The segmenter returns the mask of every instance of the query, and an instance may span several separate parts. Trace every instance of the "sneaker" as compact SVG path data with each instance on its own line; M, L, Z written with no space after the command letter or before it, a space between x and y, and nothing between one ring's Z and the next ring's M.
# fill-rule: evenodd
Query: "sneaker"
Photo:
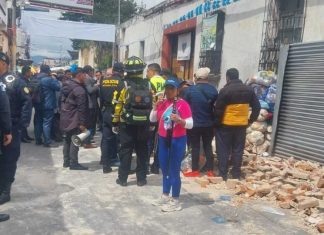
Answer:
M207 170L207 176L210 177L215 177L215 175L213 171L209 170L208 172Z
M150 171L151 174L159 174L159 167L155 166L152 165Z
M187 177L200 177L200 172L198 171L191 171L193 172L188 172L184 173L184 176Z
M2 222L6 221L10 219L10 216L7 214L0 214L0 222Z
M178 199L174 199L172 198L168 203L162 206L162 209L161 207L162 212L169 212L180 211L182 208L180 204Z
M170 197L163 194L159 199L152 202L152 205L155 206L162 206L168 203L169 203L170 199Z
M116 183L120 185L121 186L126 187L127 186L127 182L125 181L123 181L118 178L116 179Z

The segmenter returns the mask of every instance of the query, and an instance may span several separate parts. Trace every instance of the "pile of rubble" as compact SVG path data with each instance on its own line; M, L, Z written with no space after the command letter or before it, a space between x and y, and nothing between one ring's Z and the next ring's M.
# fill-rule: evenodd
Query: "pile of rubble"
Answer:
M263 109L261 109L260 114L257 121L252 124L247 130L247 134L245 148L245 154L247 155L254 154L261 155L265 154L268 150L270 146L271 136L272 130L272 126L268 124L269 117L270 118L272 118L272 113L270 116L267 110Z
M288 159L284 159L276 157L255 157L248 159L248 164L242 167L242 172L246 175L244 180L241 181L232 179L225 182L227 189L235 190L235 197L246 198L252 198L273 201L280 207L284 209L291 209L305 218L306 225L316 226L320 232L324 232L324 213L320 213L321 205L323 203L324 191L324 170L319 164L306 161L298 161L293 158ZM207 187L208 184L219 184L223 182L222 177L214 177L212 178L200 178L195 180L203 187Z

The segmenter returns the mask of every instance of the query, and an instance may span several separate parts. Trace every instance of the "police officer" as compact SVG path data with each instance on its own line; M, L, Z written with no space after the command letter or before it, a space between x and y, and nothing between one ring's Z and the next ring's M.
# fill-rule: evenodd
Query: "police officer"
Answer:
M7 145L2 147L3 156L0 161L0 179L2 179L2 188L0 196L0 205L10 201L10 196L11 186L14 181L16 171L17 167L17 162L19 158L20 154L20 146L21 140L20 133L21 127L27 126L29 122L29 118L31 105L31 99L29 94L29 90L20 79L16 79L15 76L8 73L9 62L9 58L5 53L0 53L0 81L6 85L6 90L10 105L11 115L12 135L12 139L11 143Z
M147 146L149 127L149 115L152 108L152 93L150 83L145 79L143 79L143 72L146 66L140 58L132 56L124 64L124 68L127 74L124 80L124 87L118 96L113 121L113 131L117 134L119 130L120 144L120 148L119 152L120 164L118 172L118 176L116 183L122 186L127 186L127 179L130 171L132 154L135 148L137 159L137 164L136 173L138 186L143 186L147 184L146 177L147 171L146 162L148 154Z
M116 135L112 131L112 120L114 112L114 105L117 101L113 100L115 95L119 94L122 89L124 84L122 80L124 75L124 67L122 63L115 63L113 67L113 72L112 76L106 77L101 81L100 88L100 101L103 120L102 138L101 145L101 152L103 168L103 173L110 173L112 170L111 165L118 161L117 152L117 139Z
M2 146L6 146L11 143L12 139L11 130L10 107L8 98L6 93L5 86L1 81L0 84L0 132L1 140L0 138L1 143L1 148L3 147ZM8 214L0 214L0 222L6 221L10 218ZM2 157L1 150L0 153L0 160ZM2 185L1 181L0 182L0 186ZM2 188L0 188L1 192Z
M32 76L31 67L29 66L24 66L22 69L21 75L20 78L23 86L28 88L30 92L30 97L31 95L31 89L29 86L30 80ZM21 134L21 141L24 143L30 143L30 141L35 140L28 135L27 127L29 126L24 126L26 127L22 127ZM30 124L30 122L32 114L32 106L29 111L30 111L29 117L30 117L28 125Z

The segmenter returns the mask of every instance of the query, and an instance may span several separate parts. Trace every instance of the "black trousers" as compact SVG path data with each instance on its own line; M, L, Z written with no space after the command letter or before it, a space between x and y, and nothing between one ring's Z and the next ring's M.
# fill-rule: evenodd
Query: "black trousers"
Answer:
M2 156L0 156L0 177L1 183L13 183L15 179L16 169L17 171L17 162L20 156L20 151L21 137L20 128L16 126L12 126L12 141L9 145L5 146L1 146L2 154Z
M224 180L227 180L228 169L229 165L229 159L231 156L232 164L233 162L232 175L233 177L238 179L241 175L241 171L242 159L245 145L246 135L246 127L221 127L216 129L216 148L219 166L219 172L220 176L222 176Z
M119 133L120 137L120 148L119 153L120 161L120 165L118 173L118 176L121 181L127 181L129 173L131 166L131 162L133 150L135 150L137 157L137 166L136 171L137 181L141 181L146 179L147 166L146 163L148 152L147 142L148 140L149 126L140 126L121 124Z
M212 141L214 137L214 132L213 127L194 127L190 132L190 138L192 150L192 171L198 171L199 169L200 144L202 139L203 147L206 157L206 162L207 170L209 171L213 170L214 161L213 157L212 148Z
M75 146L72 142L72 136L80 133L81 132L77 129L76 129L65 133L63 150L64 162L69 163L72 165L74 165L78 163L78 157L79 147Z
M117 140L117 136L112 131L112 117L113 107L108 107L104 109L102 113L103 121L102 137L101 144L101 155L102 159L103 167L109 167L111 166L111 162L118 159L117 152L118 145Z

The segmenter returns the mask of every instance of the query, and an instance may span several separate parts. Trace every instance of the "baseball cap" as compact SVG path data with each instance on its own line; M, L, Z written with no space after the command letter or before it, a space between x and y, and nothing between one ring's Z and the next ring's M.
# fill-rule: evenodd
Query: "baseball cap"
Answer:
M200 68L196 71L195 75L197 80L198 79L207 79L209 75L210 71L211 70L207 67L203 67L205 68Z
M5 53L1 52L0 53L0 60L4 62L8 65L10 64L10 62L9 58Z
M168 79L168 81L167 79L164 85L164 87L171 86L175 88L178 88L179 87L179 83L176 81L172 79Z

